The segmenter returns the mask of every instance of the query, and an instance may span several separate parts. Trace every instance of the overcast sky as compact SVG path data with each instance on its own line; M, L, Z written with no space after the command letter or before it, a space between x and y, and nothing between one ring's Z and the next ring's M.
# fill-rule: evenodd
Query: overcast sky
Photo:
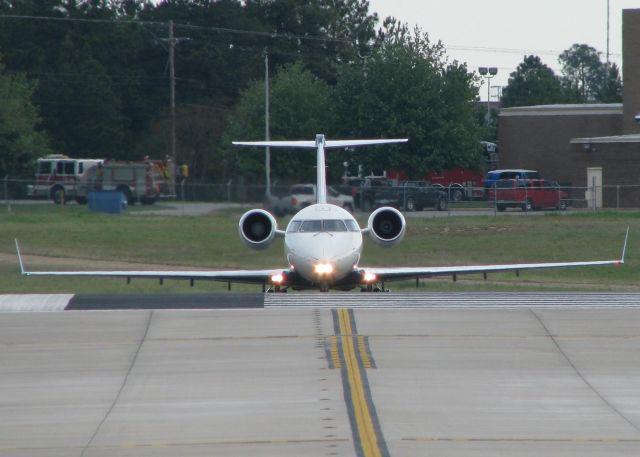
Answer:
M540 56L543 62L560 74L559 54L575 43L586 43L601 52L604 62L606 49L607 0L538 0L534 2L511 0L370 0L370 11L377 12L381 20L388 16L393 16L411 26L418 25L435 41L440 40L446 45L449 59L468 63L469 69L475 70L480 66L494 66L499 68L499 74L491 81L491 85L506 85L509 74L522 62L524 54L535 54ZM640 0L610 0L610 60L621 65L622 10L628 8L640 8ZM481 98L486 101L487 93L486 85L481 88ZM492 89L492 100L497 92Z

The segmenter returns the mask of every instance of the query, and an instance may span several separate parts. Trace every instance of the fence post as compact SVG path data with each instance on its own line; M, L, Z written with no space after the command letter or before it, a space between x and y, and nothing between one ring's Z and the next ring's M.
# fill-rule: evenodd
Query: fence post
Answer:
M620 186L618 183L616 186L616 209L620 210Z
M185 213L185 184L186 178L183 177L180 184L181 188L182 209L182 214L184 217Z
M493 183L494 197L494 206L493 204L494 212L494 217L498 216L497 215L497 187L495 182Z
M596 210L596 206L597 202L596 195L596 179L594 175L592 178L592 190L591 194L592 198L592 208L595 213Z
M7 212L10 213L11 211L11 206L9 202L8 195L8 181L9 175L7 174L4 179L4 197L5 203L7 207Z

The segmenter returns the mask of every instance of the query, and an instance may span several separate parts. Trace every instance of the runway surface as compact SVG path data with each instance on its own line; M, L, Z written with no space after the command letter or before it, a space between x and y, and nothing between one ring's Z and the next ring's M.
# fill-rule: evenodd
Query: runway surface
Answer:
M434 456L640 456L640 311L636 294L521 294L501 297L503 306L483 304L484 293L475 302L466 294L353 294L351 303L344 294L277 294L199 298L201 306L220 309L151 309L49 312L88 298L40 296L45 311L17 312L8 308L13 296L0 296L0 321L0 457L137 456ZM393 310L376 296L397 299L407 306ZM333 297L340 306L319 302L318 296ZM149 309L157 299L147 298L140 305ZM35 295L26 309L35 309Z
M640 307L640 293L591 292L587 293L563 292L490 292L380 293L334 292L326 294L312 293L232 293L190 294L118 294L114 295L96 294L62 294L0 295L0 312L96 310L173 309L231 309L254 308L334 308L347 307L363 309L445 308L515 308L610 307Z

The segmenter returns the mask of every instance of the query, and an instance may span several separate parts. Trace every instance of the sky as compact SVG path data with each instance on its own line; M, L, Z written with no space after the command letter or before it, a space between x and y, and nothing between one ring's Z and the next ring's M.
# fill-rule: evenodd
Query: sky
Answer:
M481 66L498 68L498 75L490 81L492 101L496 99L498 88L492 86L506 86L509 75L522 61L525 54L539 55L543 62L560 75L561 66L557 57L574 43L586 43L602 53L602 60L606 61L607 2L610 10L610 61L622 65L622 9L640 8L640 0L556 0L487 0L483 1L461 0L369 0L371 12L376 12L381 20L388 16L393 16L411 27L418 25L434 41L441 40L447 49L447 56L450 61L466 62L471 71ZM487 99L487 87L484 81L480 93L482 101Z

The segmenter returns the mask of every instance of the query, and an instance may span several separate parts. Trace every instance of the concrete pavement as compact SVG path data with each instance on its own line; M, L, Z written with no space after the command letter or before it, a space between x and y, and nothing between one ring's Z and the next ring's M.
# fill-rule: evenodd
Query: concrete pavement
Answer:
M640 308L483 309L465 307L452 309L356 309L350 312L316 308L266 309L92 311L0 313L0 457L117 456L359 456L540 456L627 456L640 455Z

